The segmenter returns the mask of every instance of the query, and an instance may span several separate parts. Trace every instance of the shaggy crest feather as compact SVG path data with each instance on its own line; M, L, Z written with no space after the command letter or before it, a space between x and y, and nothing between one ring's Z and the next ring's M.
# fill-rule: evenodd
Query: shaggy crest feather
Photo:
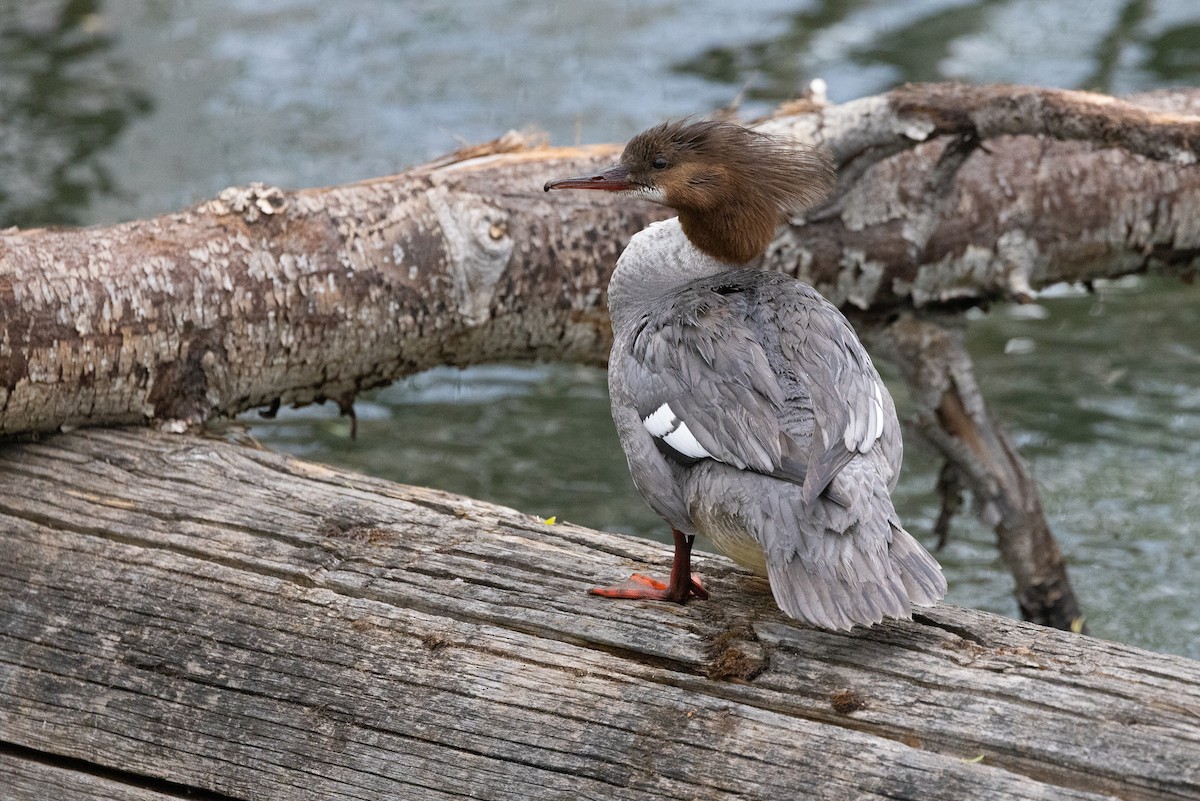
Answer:
M669 166L684 154L723 167L723 178L736 177L736 189L746 192L751 203L777 207L780 216L803 211L821 201L837 182L833 161L827 152L795 139L762 133L729 122L683 119L663 123L640 133L627 143L620 161L632 169L650 163L658 156L666 157ZM711 191L729 193L735 185L710 186ZM751 182L741 176L754 176Z
M686 120L666 122L636 135L626 146L619 161L632 185L639 187L644 196L678 210L683 231L699 249L727 263L742 264L762 255L785 215L801 212L819 202L835 186L836 174L832 160L825 151L790 138L765 134L727 122Z

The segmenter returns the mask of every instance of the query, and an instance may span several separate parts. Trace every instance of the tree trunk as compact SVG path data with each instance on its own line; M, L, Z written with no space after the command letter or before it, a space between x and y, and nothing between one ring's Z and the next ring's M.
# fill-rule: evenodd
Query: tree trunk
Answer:
M583 171L615 159L618 146L549 149L511 135L400 175L332 188L287 192L258 185L224 191L219 198L179 213L105 228L8 230L0 235L0 434L55 430L62 426L177 420L192 423L257 407L332 399L350 402L357 392L439 364L543 358L603 363L610 340L603 300L611 265L630 235L669 211L601 193L542 194L540 186L550 176ZM1200 170L1178 168L1200 141L1200 92L1139 97L1136 104L1084 93L1016 88L929 85L774 118L762 126L824 143L841 163L842 178L833 200L780 234L765 265L806 279L868 328L879 314L1031 299L1039 287L1064 281L1089 281L1143 271L1152 263L1192 268L1200 252ZM1085 138L1082 142L1052 141L1051 136Z
M511 136L403 174L335 188L289 192L261 186L227 190L214 200L177 214L105 228L0 233L0 435L153 420L174 429L254 408L335 400L349 414L358 392L435 365L538 358L603 363L610 340L603 293L612 264L627 238L666 210L597 193L541 194L546 177L585 171L616 158L616 146L548 150ZM765 266L800 276L846 310L864 335L883 331L899 311L928 316L997 300L1030 301L1041 286L1129 274L1156 264L1192 270L1200 250L1200 170L1178 167L1195 161L1200 135L1200 92L1159 93L1125 101L1084 93L1022 87L911 86L838 106L797 104L762 125L825 144L841 164L840 185L831 201L780 233ZM1027 617L1065 628L1083 620L1027 470L974 393L967 418L942 404L945 396L913 382L921 418L942 424L925 430L984 508L1013 510L991 521L1018 578L1017 594ZM973 387L967 354L958 352L954 369Z
M585 591L637 569L663 568L670 556L654 543L558 524L446 493L398 485L220 441L137 430L75 432L0 450L0 761L8 799L307 799L662 799L1072 799L1200 799L1200 663L942 605L908 621L840 634L803 628L778 612L764 583L720 557L697 558L713 600L686 605L606 600Z

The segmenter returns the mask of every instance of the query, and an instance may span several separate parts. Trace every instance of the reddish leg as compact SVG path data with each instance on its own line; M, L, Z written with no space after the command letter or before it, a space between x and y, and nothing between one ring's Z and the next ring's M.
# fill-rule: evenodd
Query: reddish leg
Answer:
M616 586L591 588L590 593L609 598L659 600L685 604L691 598L707 599L709 594L702 584L698 575L690 572L690 560L693 538L673 528L675 549L670 578L666 583L641 574L634 574L625 582Z

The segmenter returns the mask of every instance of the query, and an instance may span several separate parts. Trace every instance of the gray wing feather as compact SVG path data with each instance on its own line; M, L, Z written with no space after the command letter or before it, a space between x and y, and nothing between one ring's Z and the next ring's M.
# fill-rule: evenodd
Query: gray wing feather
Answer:
M769 473L780 469L782 457L780 414L785 400L765 355L746 327L726 305L698 309L693 297L684 297L644 328L634 341L631 364L636 374L630 383L637 387L637 409L643 420L663 404L668 404L678 418L684 421L699 444L717 460L739 468Z
M691 283L649 318L631 340L629 385L636 388L637 411L643 419L666 403L713 459L735 466L802 484L807 505L823 492L840 503L845 496L830 484L853 457L872 448L894 411L866 352L842 314L807 285L776 273L736 270Z
M870 359L849 323L837 309L807 285L793 283L791 302L773 306L773 322L782 332L780 353L794 361L811 391L814 431L811 462L804 488L804 500L809 504L824 491L855 455L866 452L879 441L889 427L896 428L894 410ZM897 452L893 469L899 469Z

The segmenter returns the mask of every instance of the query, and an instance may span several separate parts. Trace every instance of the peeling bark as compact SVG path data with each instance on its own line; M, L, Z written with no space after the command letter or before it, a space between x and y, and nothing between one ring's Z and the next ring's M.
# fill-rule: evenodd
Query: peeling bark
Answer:
M519 154L489 167L486 159L413 170L400 176L329 189L288 192L260 186L227 190L219 198L177 214L102 229L7 231L0 238L0 434L51 430L63 426L178 420L188 424L276 403L351 402L357 392L436 365L543 357L598 362L609 338L601 290L626 232L649 221L649 208L614 209L610 220L594 228L562 224L539 190L544 174L580 151L539 151L535 160ZM510 193L496 191L497 185L519 187Z
M618 146L550 149L513 135L404 173L345 186L290 192L258 185L233 189L184 212L105 228L0 232L0 436L78 426L154 421L175 429L253 408L334 400L348 414L358 392L436 365L541 358L603 364L610 341L603 291L613 263L628 237L668 211L595 192L546 197L539 189L547 176L584 172L616 157ZM1137 273L1155 265L1191 271L1200 257L1200 170L1179 166L1196 161L1200 92L1168 92L1121 100L1085 93L998 86L924 85L830 107L806 104L763 122L763 127L819 141L834 153L842 169L839 189L825 205L780 232L764 266L800 276L842 307L867 336L904 311L926 316L999 300L1031 301L1042 286ZM1015 573L1023 611L1034 620L1075 621L1079 615L1025 466L983 408L959 342L954 390L928 399L925 430L985 508L1002 510L993 522ZM1064 581L1057 584L1026 558L1035 552ZM918 381L910 385L920 398L930 387Z
M772 265L806 279L837 304L871 311L969 305L995 300L1031 301L1039 288L1059 282L1084 282L1144 271L1154 264L1173 269L1194 269L1200 254L1200 171L1140 154L1179 155L1165 145L1157 151L1146 142L1155 129L1148 123L1127 135L1142 134L1136 152L1107 146L1103 141L1066 141L1050 137L1076 134L1022 113L1020 100L1040 93L1061 102L1064 95L1099 99L1081 108L1081 115L1102 100L1134 117L1173 120L1163 131L1169 140L1185 121L1200 126L1200 91L1147 94L1127 102L1095 95L1023 87L907 86L892 93L826 108L821 113L775 118L762 128L820 142L837 154L841 176L835 197L782 237ZM945 113L919 113L918 95L949 107L957 91L965 104L980 104L980 93L1000 107L1009 92L1015 111L1006 126L994 121L976 126L965 112L956 127L947 126ZM1023 121L1027 133L1015 135Z

